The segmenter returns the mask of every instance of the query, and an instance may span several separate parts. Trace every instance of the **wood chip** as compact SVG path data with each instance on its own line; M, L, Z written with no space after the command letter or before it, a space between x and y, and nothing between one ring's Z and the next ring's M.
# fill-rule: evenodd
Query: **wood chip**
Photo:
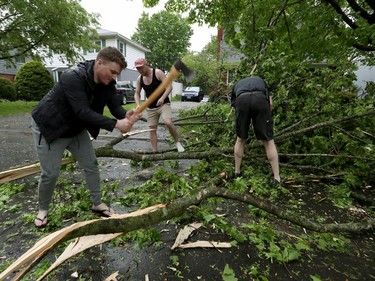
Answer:
M190 248L231 248L232 245L230 243L226 242L207 241L195 241L197 242L192 242L179 245L178 247L181 248L185 249Z
M186 226L181 230L179 232L174 244L171 248L172 250L180 246L191 234L193 232L197 229L199 229L202 225L202 223L193 223Z
M117 277L118 275L118 271L112 274L103 281L118 281Z

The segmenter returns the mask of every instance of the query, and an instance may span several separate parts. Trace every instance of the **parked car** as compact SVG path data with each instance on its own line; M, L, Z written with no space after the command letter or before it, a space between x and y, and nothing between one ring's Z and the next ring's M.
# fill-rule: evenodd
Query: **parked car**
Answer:
M203 92L200 87L194 86L192 87L188 87L183 90L181 96L181 101L187 101L187 100L199 102L203 99L204 95Z
M134 102L135 87L130 83L125 81L117 81L116 86L116 91L117 95L121 101L123 105L126 105L127 103Z

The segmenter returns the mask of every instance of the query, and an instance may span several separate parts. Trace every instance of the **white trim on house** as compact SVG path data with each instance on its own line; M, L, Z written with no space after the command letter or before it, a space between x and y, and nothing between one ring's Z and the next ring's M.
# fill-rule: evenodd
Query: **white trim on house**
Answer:
M101 48L109 46L115 47L122 51L128 64L127 68L123 70L118 79L121 80L135 81L138 76L138 72L133 67L135 60L139 57L145 57L145 53L150 52L150 50L122 35L117 32L100 28L96 30L98 31L99 38L94 41L98 43L98 48L93 49L88 52L80 52L84 59L82 60L91 60L96 58L97 54ZM54 81L58 81L60 73L71 66L67 64L63 60L63 56L59 54L53 54L52 59L46 59L45 66L51 71Z

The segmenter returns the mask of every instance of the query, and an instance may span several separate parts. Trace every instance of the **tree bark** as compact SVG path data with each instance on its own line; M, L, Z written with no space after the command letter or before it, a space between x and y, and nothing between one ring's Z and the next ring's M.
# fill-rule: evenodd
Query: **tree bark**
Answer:
M216 197L220 197L238 201L252 205L269 213L274 215L282 220L286 220L294 224L307 229L318 232L335 232L355 234L367 231L373 231L375 226L375 218L361 223L348 222L350 223L335 223L323 224L315 222L305 217L296 215L295 212L273 205L269 202L255 197L249 194L245 194L232 191L220 186L224 183L222 177L218 177L203 185L211 187L202 189L194 195L188 197L180 198L174 201L149 207L129 214L119 215L115 215L110 218L100 219L77 223L51 234L43 239L0 274L0 280L4 280L15 271L26 265L26 267L16 278L20 278L25 274L32 269L43 256L60 244L66 241L79 237L90 235L121 233L125 233L150 226L160 222L164 221L183 215L189 207L196 205L209 198Z

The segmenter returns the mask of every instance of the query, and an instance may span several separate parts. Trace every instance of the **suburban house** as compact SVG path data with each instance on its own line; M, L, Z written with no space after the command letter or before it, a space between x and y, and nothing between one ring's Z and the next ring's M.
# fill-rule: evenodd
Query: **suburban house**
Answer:
M233 75L243 55L241 54L231 46L227 44L224 37L225 37L225 33L223 28L219 28L218 31L217 35L218 53L217 55L219 60L221 64L226 63L226 67L222 69L223 73L223 77L222 79L225 85L227 86L233 82Z
M81 54L84 58L84 60L90 60L95 59L100 49L107 46L115 47L122 52L128 64L127 68L118 76L118 81L126 81L135 86L135 82L139 74L134 67L134 63L137 58L142 57L144 58L146 53L151 51L150 50L120 34L117 32L100 28L97 29L98 37L95 41L97 47L89 51L82 51ZM59 54L53 54L52 58L47 58L44 63L47 68L51 73L55 82L59 81L59 77L63 71L71 67L62 61ZM5 61L0 60L0 76L8 79L14 81L15 75L26 60L17 61L15 66L7 66ZM171 97L182 92L182 83L173 82L173 89L171 93ZM141 100L145 99L144 91L142 89L141 96Z
M137 79L139 73L134 68L134 61L139 57L145 57L145 53L149 52L150 50L116 32L103 29L97 29L99 38L95 40L95 44L97 47L87 52L81 52L85 60L91 60L96 58L97 54L101 48L109 46L115 47L122 52L127 61L128 65L126 69L122 71L118 78L119 81L128 81L131 83ZM58 81L61 74L65 69L70 67L59 59L59 55L54 55L51 59L46 60L45 64L52 74L55 81Z
M14 81L15 76L18 71L23 64L24 64L26 60L24 59L18 59L14 62L14 66L13 64L11 64L5 60L0 60L0 77L8 79L12 81Z
M119 76L118 80L125 80L131 82L135 81L139 74L134 67L134 61L139 57L145 57L145 53L149 52L150 50L116 32L103 29L97 29L99 38L95 40L96 48L86 52L81 51L81 53L85 60L95 59L97 54L101 48L108 46L116 47L121 51L126 59L128 66ZM44 63L47 68L51 73L55 81L57 82L62 72L70 67L70 66L60 60L60 54L53 54L52 58L47 58ZM5 61L0 60L0 77L4 77L13 80L17 72L26 60L17 61L15 66L7 66Z

